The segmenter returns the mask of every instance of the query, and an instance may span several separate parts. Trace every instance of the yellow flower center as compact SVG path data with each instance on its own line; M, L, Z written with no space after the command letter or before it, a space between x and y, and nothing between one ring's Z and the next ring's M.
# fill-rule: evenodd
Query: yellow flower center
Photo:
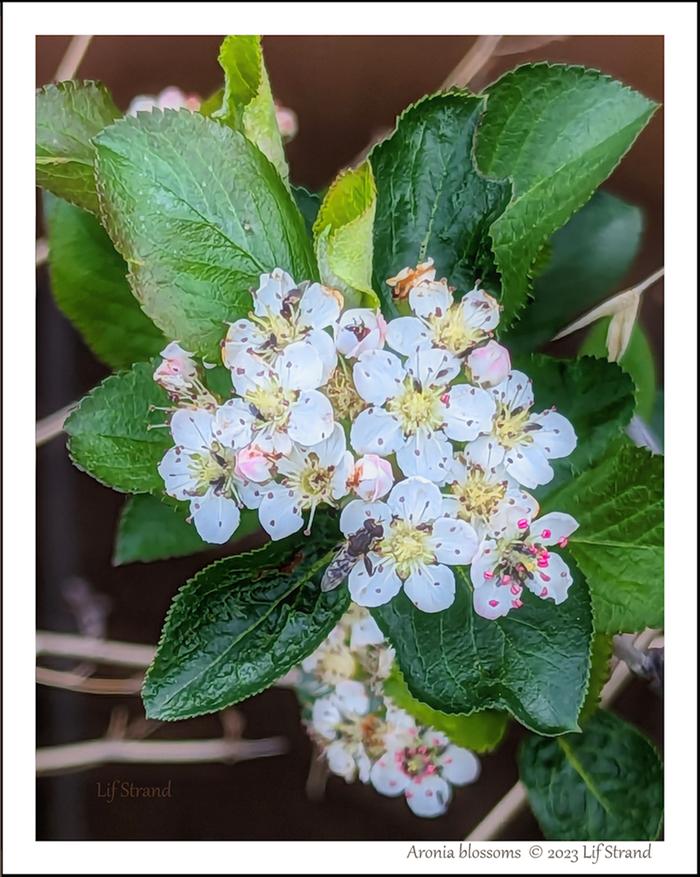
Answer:
M399 519L392 523L387 537L381 542L379 549L383 557L393 559L396 564L397 573L403 579L407 578L416 566L433 563L435 558L429 543L430 533L417 527L409 521Z
M466 479L451 486L451 490L460 503L459 516L470 523L474 518L486 520L494 514L500 502L504 499L507 488L506 482L493 482L488 480L482 468L473 466L469 469Z
M466 325L462 315L462 308L458 305L449 308L444 314L431 316L428 320L433 332L434 342L436 346L444 348L456 355L463 353L480 342L486 335L482 330Z
M529 408L523 407L513 410L498 401L493 427L495 436L502 447L509 449L526 440L533 441L523 429L529 418Z
M335 505L332 495L332 480L335 470L335 466L321 466L315 453L311 452L307 456L307 465L299 472L286 476L285 483L298 494L301 500L300 504L302 508L316 506L323 502Z
M234 451L221 445L217 442L213 442L210 453L199 453L191 455L190 459L189 468L193 478L197 482L193 492L199 496L203 495L211 486L215 487L219 493L230 494L235 492L232 482L232 475L235 463Z
M404 391L392 399L387 404L387 410L394 414L402 424L404 435L409 436L415 434L419 428L434 430L441 427L443 420L440 404L440 397L444 390L440 388L432 388L420 389L410 378L406 381Z
M263 420L270 422L284 422L288 416L289 406L296 394L292 391L286 391L279 385L269 384L256 387L245 394L245 400L255 408Z
M280 315L273 315L265 317L250 316L256 322L261 332L265 334L268 339L267 350L275 354L280 352L291 343L303 337L308 330L304 327L300 328L294 319L286 318Z
M355 659L350 650L347 646L343 645L323 655L317 667L317 672L321 680L329 684L334 685L345 679L352 678L356 671L356 664Z
M352 420L368 405L358 394L350 377L342 368L338 366L333 373L328 383L324 388L324 392L331 402L338 417Z

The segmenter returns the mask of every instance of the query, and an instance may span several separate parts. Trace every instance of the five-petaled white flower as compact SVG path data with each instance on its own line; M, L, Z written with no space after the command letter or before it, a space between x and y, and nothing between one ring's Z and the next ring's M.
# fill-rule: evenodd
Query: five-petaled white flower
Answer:
M340 315L343 302L342 295L336 290L317 283L303 283L298 286L290 275L278 267L269 274L261 275L259 288L252 293L254 308L249 319L239 319L230 325L223 347L222 353L224 364L234 370L241 353L253 353L272 362L292 344L303 342L309 346L309 359L316 359L321 377L318 387L327 381L336 366L337 358L334 339L325 329L333 327Z
M450 440L471 441L492 429L492 420L496 407L493 399L486 390L465 383L449 386L460 370L459 360L446 351L428 347L413 352L404 366L397 356L387 351L371 351L360 356L352 371L357 391L371 406L360 413L351 427L351 443L358 454L370 453L387 456L395 452L398 464L405 475L419 475L441 485L446 481L452 457L452 446Z
M484 539L472 561L471 578L474 588L473 598L475 611L486 618L493 619L507 615L511 608L520 608L523 586L542 599L551 598L557 605L565 600L572 582L572 577L568 567L559 555L546 550L553 545L566 546L569 536L579 527L573 516L563 513L550 513L533 521L527 516L517 519L514 515L498 540Z
M294 443L306 447L315 445L329 437L333 431L334 421L332 405L325 395L317 389L322 383L322 366L310 345L303 341L289 345L272 366L256 355L244 352L237 356L231 372L233 386L240 397L228 402L236 413L242 430L247 430L248 439L274 455L286 456L291 453Z
M539 413L530 413L534 400L531 379L520 371L514 370L506 380L488 391L496 402L496 412L493 418L493 426L488 435L482 435L469 445L469 454L473 461L485 467L502 463L509 474L524 486L531 488L547 483L554 477L554 472L548 461L569 455L576 446L576 436L570 421L552 409Z
M420 477L411 477L395 485L386 502L367 503L360 500L352 500L341 512L340 528L347 537L359 531L367 519L372 519L383 526L383 535L365 557L359 558L349 573L348 584L351 598L360 605L374 608L392 599L402 588L417 608L426 612L438 612L453 604L455 593L455 578L450 566L470 564L477 547L477 537L473 528L464 521L444 517L443 496L436 485Z
M168 494L180 500L188 500L195 527L203 540L213 543L225 543L237 528L240 520L239 506L248 502L255 488L236 474L236 449L240 435L235 422L231 420L229 402L214 413L201 409L190 410L178 409L172 416L170 427L176 446L166 452L158 468Z
M316 509L321 504L336 506L338 501L349 492L348 482L353 470L353 457L346 448L345 432L337 423L329 438L309 448L293 447L289 454L277 460L276 466L280 481L259 488L259 516L261 524L272 539L279 540L299 530L303 525L303 512L310 511L306 532L309 533Z
M396 796L404 794L409 807L419 817L438 817L446 811L450 801L452 785L463 785L474 782L480 774L480 761L471 751L452 744L445 735L438 731L417 725L406 715L398 722L393 714L397 711L388 710L387 723L394 726L394 731L385 735L387 750L373 765L370 772L371 783L378 792L387 796Z
M330 694L315 700L312 710L311 728L322 744L331 771L349 782L358 777L362 783L368 782L372 763L367 749L377 748L371 737L383 725L379 719L368 715L370 708L370 700L364 685L356 680L345 680L338 683Z
M502 465L491 465L490 459L483 465L473 462L468 445L465 451L455 456L447 481L449 491L443 498L443 506L447 515L464 520L472 525L480 539L487 537L498 538L507 528L511 519L531 518L536 515L539 507L537 501L511 478Z

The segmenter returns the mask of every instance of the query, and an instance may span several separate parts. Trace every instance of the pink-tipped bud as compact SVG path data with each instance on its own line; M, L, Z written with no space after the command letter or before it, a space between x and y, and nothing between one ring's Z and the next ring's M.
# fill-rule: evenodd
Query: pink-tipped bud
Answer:
M271 477L271 462L268 456L258 447L254 445L249 445L241 450L236 457L236 462L234 472L241 479L258 483L266 481Z
M366 352L384 347L387 331L387 323L381 313L368 308L347 309L342 313L336 331L335 339L337 351L347 358L355 358Z
M523 518L518 520L517 524L518 528L522 530L527 529L528 525L528 520Z
M473 350L467 358L467 364L474 382L483 386L495 386L507 378L511 368L510 356L506 348L492 340L486 344Z
M348 484L360 498L368 502L374 502L387 494L392 488L394 481L391 463L375 454L366 454L358 460L349 479Z

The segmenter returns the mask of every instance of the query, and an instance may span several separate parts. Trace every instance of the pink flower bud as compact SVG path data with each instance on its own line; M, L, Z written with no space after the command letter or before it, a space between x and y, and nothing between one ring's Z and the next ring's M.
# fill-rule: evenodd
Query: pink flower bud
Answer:
M374 502L387 494L393 486L394 480L391 465L388 461L374 454L366 454L357 461L352 474L349 480L349 484L360 498L368 502Z
M368 351L383 348L385 342L387 330L387 324L381 313L368 308L356 308L345 311L341 316L336 333L336 346L338 351L347 358L355 358Z
M473 350L467 358L467 364L472 376L473 381L478 384L488 386L495 386L507 378L511 368L510 356L506 348L492 340L486 344Z
M284 142L289 142L295 137L298 132L298 119L296 114L293 110L275 102L275 112L277 124L280 134Z
M270 478L270 471L271 463L267 455L258 447L254 445L249 445L241 450L238 454L234 471L237 476L242 479L258 483L266 481Z
M177 394L182 392L197 375L197 368L190 354L186 351L176 342L171 342L161 353L163 360L153 373L154 381L163 387L167 392Z

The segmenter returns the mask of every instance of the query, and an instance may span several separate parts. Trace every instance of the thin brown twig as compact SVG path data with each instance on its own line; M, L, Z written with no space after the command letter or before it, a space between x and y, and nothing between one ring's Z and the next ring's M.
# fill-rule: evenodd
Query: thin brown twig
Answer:
M43 237L36 240L36 267L38 268L48 261L48 241Z
M93 37L92 35L79 35L73 36L57 68L53 78L54 83L74 78L81 63L85 56Z
M47 631L38 631L36 637L36 654L93 661L97 663L140 669L145 669L151 662L155 653L154 646L87 637L76 634L59 633Z
M491 59L501 40L502 35L485 35L477 37L468 51L453 70L447 76L441 85L439 90L445 90L455 86L460 87L466 87Z
M106 695L134 695L140 692L143 681L143 675L129 678L109 678L89 676L83 676L73 672L61 671L43 667L36 667L36 683L49 687L84 693Z
M36 425L36 446L38 447L50 441L58 436L62 433L65 421L77 403L72 403L38 421Z

